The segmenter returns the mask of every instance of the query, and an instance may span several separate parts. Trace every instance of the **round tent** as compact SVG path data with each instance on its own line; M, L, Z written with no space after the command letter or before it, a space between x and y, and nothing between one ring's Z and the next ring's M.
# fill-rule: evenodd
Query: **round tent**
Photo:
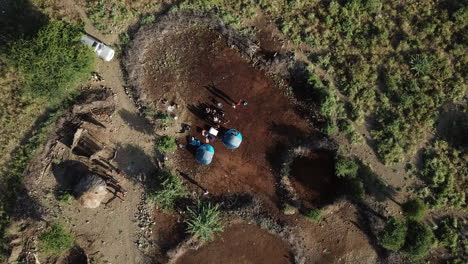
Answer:
M196 161L200 163L206 165L210 164L214 155L214 148L210 145L208 144L204 144L197 148L196 153Z
M234 129L229 129L224 135L222 139L223 143L227 148L231 149L235 149L239 147L242 141L242 134L238 131Z

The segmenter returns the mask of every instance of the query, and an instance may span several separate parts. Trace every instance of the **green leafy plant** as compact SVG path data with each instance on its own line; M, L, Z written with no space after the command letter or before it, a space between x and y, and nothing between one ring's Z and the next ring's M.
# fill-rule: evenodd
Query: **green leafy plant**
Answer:
M422 200L417 198L413 198L406 201L402 206L403 211L406 217L413 220L418 221L422 219L425 215L427 211L427 207L426 205Z
M21 74L24 84L24 89L32 95L37 96L45 97L49 100L56 101L61 100L65 94L73 88L81 81L88 77L93 69L94 63L94 54L86 47L80 43L80 38L83 34L81 28L58 21L52 20L47 25L40 29L36 37L31 39L20 39L9 44L8 56L6 58L7 65L17 69Z
M177 147L175 139L171 137L167 136L161 136L156 140L155 147L156 150L162 153L171 152L175 151Z
M187 220L185 221L187 225L187 232L197 237L203 241L208 241L212 239L216 232L221 232L224 230L219 217L219 205L217 204L213 206L211 203L204 203L199 200L194 208L187 207Z
M318 222L320 220L322 213L320 209L312 209L304 215L306 219L312 222Z
M160 171L157 175L152 181L152 190L148 192L147 196L149 201L153 202L157 204L162 208L166 210L172 210L175 202L179 199L188 196L188 191L182 180L174 174L167 171Z
M407 228L406 222L392 217L387 219L383 230L379 233L378 238L381 245L385 248L391 250L396 251L400 250L403 246L406 238Z
M50 255L59 255L66 251L70 249L74 246L75 240L74 235L71 233L66 231L62 225L58 223L55 223L51 225L50 231L45 232L40 235L39 238L40 243L40 247L45 254Z

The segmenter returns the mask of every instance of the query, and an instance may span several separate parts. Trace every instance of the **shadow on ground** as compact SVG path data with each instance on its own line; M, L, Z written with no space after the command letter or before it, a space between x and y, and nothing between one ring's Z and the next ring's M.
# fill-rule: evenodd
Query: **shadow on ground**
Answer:
M152 133L152 129L150 124L149 123L145 118L141 116L136 113L129 112L128 110L124 109L123 109L118 112L119 115L126 124L131 128L139 132L143 133L148 134Z

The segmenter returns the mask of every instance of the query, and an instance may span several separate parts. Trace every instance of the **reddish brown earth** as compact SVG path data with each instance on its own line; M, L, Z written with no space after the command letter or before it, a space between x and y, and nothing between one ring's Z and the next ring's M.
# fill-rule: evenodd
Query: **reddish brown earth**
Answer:
M191 250L184 254L176 263L179 264L197 264L201 263L210 264L220 263L227 264L254 264L258 263L279 264L286 264L293 263L291 260L293 257L286 243L279 238L253 225L242 224L232 226L226 229L219 238L205 245L198 250Z
M239 149L229 150L218 140L212 144L215 149L215 155L212 163L208 166L198 164L190 151L177 151L175 165L178 169L208 190L211 194L218 195L234 192L248 192L268 197L270 201L277 201L275 190L275 178L272 172L272 163L277 166L281 148L288 145L290 141L304 135L309 132L306 122L297 115L288 99L266 73L251 66L245 58L241 57L239 52L227 46L225 40L218 33L197 27L192 27L164 37L151 45L144 55L140 96L148 104L160 109L165 106L160 103L161 98L173 100L181 106L177 113L181 122L192 124L191 135L202 138L198 131L208 125L196 111L200 103L211 103L212 99L223 103L227 118L230 122L224 127L238 129L245 137ZM249 105L235 109L229 105L242 99L247 100ZM205 87L212 85L226 96L218 97ZM186 144L185 134L178 134L178 143Z
M308 156L296 158L291 165L290 175L291 181L301 200L308 209L320 204L325 203L335 195L338 184L337 178L334 173L334 167L333 154L326 152L316 152L314 153L310 153Z
M166 213L161 210L156 210L154 213L154 219L156 219L156 223L153 229L154 237L153 235L155 241L163 251L165 251L176 246L179 243L185 238L185 226L178 214L172 214Z

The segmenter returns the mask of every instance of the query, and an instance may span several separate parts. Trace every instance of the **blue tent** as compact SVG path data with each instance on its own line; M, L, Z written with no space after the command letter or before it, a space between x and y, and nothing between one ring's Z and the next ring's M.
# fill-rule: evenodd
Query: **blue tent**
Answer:
M204 144L197 148L196 153L196 158L197 162L206 165L210 164L214 155L214 148L210 145L208 144Z
M234 129L229 129L224 135L222 139L223 144L228 148L231 149L235 149L239 147L242 141L242 134L238 131Z

